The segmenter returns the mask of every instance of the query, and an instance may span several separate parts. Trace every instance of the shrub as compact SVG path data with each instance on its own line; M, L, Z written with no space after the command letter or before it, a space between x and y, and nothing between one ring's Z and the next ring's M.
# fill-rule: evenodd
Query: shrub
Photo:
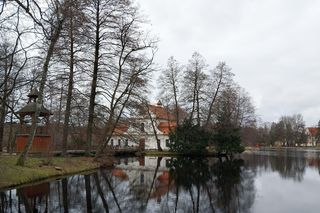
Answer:
M198 125L193 125L191 121L189 120L185 120L182 125L177 126L177 127L175 132L170 132L169 136L170 138L171 143L169 145L170 150L175 152L182 153L201 153L205 152L210 138L210 133L208 132Z

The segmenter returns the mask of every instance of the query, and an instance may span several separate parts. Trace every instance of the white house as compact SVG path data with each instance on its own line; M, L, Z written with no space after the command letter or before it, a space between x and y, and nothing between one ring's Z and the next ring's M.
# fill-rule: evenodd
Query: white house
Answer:
M310 146L316 146L318 141L317 136L319 129L316 127L308 127L307 129L306 127L307 140L307 144L305 145Z
M145 112L140 116L136 118L133 118L134 122L130 124L126 124L118 125L114 132L109 144L112 146L123 147L136 147L138 146L142 149L157 149L157 144L156 137L160 141L160 145L162 149L167 150L169 142L169 133L171 130L175 130L176 126L175 116L166 110L159 101L156 105L149 105L148 107L149 113Z

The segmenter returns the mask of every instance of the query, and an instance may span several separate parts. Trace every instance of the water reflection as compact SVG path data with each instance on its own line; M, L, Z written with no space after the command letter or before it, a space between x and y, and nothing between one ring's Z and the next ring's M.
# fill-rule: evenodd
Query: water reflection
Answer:
M241 157L245 160L247 167L253 171L266 172L270 171L277 172L282 178L287 179L291 179L295 181L299 182L303 181L303 179L306 169L311 167L316 168L320 171L320 159L318 155L319 154L307 155L306 156L306 152L294 151L296 152L280 152L276 153L272 152L272 153L268 152L257 155L251 154L246 154Z
M155 157L120 159L117 165L112 169L100 170L90 174L73 176L51 182L0 192L0 212L262 212L260 208L261 198L257 199L257 194L263 194L260 186L256 184L261 178L274 173L279 173L280 181L293 180L302 184L308 169L319 170L320 166L319 158L297 155L275 154L266 153L264 154L244 154L241 159L230 160L211 158L192 158L188 157L170 158L155 158Z

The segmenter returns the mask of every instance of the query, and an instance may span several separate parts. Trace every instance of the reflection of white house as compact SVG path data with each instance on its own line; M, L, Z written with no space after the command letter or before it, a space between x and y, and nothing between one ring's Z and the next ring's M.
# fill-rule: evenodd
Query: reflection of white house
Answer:
M317 144L317 140L318 128L314 127L308 127L307 129L306 127L307 141L307 146L316 146Z
M138 146L143 149L157 149L156 135L160 143L162 149L168 149L169 138L169 134L170 130L175 130L176 124L175 117L165 109L160 101L155 105L149 105L148 109L150 113L150 117L147 112L142 115L138 118L133 119L135 120L134 124L126 124L118 125L114 132L109 144L112 146L125 147L134 147Z
M167 167L167 163L171 160L165 157L158 159L158 157L141 157L137 158L132 158L130 159L126 158L120 160L119 164L115 166L112 170L112 176L115 177L116 181L119 181L117 185L128 183L124 188L130 188L130 193L134 193L134 197L141 201L144 201L148 199L153 200L160 202L163 196L168 193L175 185L174 181L170 180L169 170ZM159 163L159 167L157 168L158 163Z

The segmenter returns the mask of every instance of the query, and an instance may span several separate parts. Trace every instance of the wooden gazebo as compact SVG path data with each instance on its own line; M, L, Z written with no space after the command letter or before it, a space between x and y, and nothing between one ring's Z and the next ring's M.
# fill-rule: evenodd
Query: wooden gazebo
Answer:
M20 117L20 129L19 133L16 137L16 152L21 152L24 148L26 144L31 130L31 126L36 123L37 129L31 148L29 152L32 153L39 153L48 151L51 144L51 137L49 133L49 116L53 114L41 104L39 111L39 116L40 117L36 118L36 109L37 103L38 93L37 89L34 89L28 94L29 100L26 106L25 106L17 112Z

